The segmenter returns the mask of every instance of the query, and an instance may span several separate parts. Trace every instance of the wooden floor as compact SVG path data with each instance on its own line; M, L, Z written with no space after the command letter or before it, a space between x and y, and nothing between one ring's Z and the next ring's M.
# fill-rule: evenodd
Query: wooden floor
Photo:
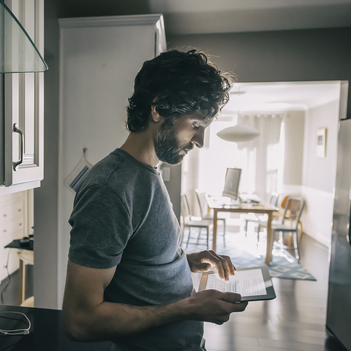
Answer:
M327 351L345 350L336 340L327 334L326 327L326 313L329 265L328 261L329 253L327 248L305 234L301 241L301 263L317 280L316 282L310 281L292 280L273 278L273 283L277 296L275 300L261 302L251 302L243 313L232 314L228 322L220 326L205 322L205 335L207 351Z

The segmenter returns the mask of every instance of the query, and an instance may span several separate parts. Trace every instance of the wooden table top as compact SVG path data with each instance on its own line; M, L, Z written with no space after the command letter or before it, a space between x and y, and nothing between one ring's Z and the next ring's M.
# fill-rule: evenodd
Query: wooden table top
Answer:
M214 200L209 197L208 200L208 206L212 209L214 209L226 212L254 212L258 213L259 212L266 213L272 211L280 211L277 207L265 202L261 201L257 204L244 202L239 205L228 204L224 204L220 203L219 202Z

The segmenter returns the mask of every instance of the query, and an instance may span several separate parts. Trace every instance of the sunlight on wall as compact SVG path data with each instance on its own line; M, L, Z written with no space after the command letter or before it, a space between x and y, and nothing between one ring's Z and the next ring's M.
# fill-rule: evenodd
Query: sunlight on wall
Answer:
M234 124L233 122L228 122L214 121L206 131L209 134L208 143L199 153L199 165L200 169L199 174L199 181L198 185L199 189L203 190L210 194L214 194L221 195L224 185L224 181L226 170L229 167L243 168L242 160L238 156L237 144L220 139L217 135L219 131Z

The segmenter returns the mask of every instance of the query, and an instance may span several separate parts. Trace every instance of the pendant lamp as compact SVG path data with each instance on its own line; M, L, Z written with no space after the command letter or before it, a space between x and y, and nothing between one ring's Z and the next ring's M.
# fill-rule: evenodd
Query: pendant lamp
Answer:
M15 73L38 72L43 72L49 69L48 67L35 45L25 30L17 19L3 1L0 1L0 73Z
M234 142L242 142L249 141L259 136L260 134L258 130L248 125L244 124L239 124L234 126L226 128L222 130L217 133L217 136L224 140Z

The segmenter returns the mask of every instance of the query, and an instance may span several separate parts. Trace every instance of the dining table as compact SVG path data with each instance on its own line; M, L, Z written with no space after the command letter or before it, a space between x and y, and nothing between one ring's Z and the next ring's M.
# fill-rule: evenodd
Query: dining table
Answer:
M272 259L273 240L272 221L274 212L279 210L277 207L263 201L257 203L253 202L243 202L239 204L222 203L215 198L211 198L211 196L207 196L207 202L209 209L213 211L213 237L212 250L216 252L217 238L217 225L218 215L220 212L239 213L244 213L263 214L267 214L267 239L266 254L264 262L268 265Z

